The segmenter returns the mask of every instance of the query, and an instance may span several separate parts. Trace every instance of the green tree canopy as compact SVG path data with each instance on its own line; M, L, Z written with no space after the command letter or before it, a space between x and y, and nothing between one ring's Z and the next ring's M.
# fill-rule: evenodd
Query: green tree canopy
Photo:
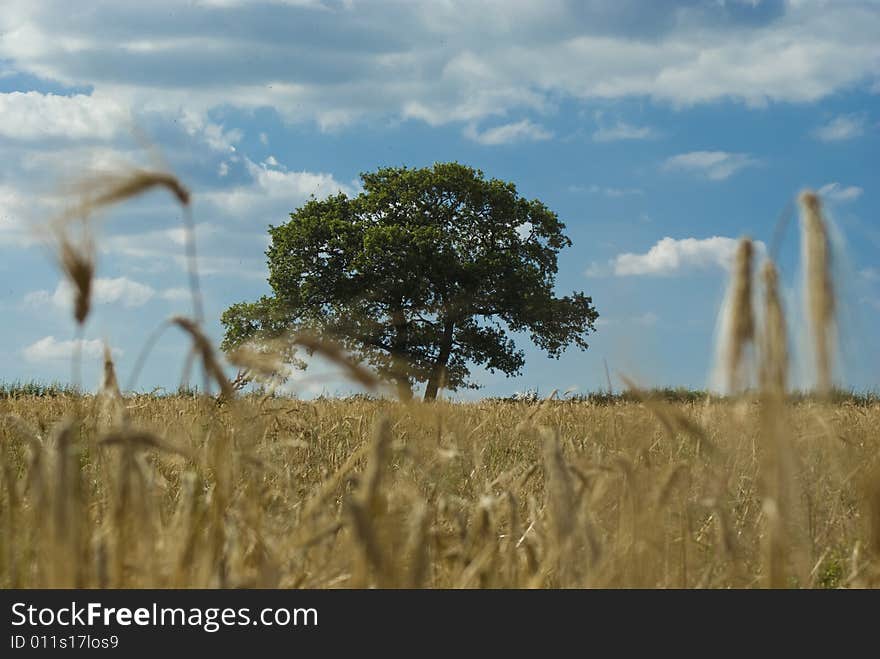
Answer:
M273 339L302 330L331 336L407 395L415 383L426 383L425 400L435 399L439 388L474 387L469 371L474 364L512 376L521 372L525 357L510 335L524 331L536 345L555 358L571 343L584 350L598 314L589 297L578 291L562 298L554 295L558 251L571 244L557 215L540 202L519 196L513 183L484 178L483 172L455 163L436 164L428 169L386 168L361 175L363 192L352 198L342 193L323 200L312 199L291 214L288 223L270 227L271 245L267 251L271 296L231 306L221 317L225 328L224 350L230 350L246 342Z

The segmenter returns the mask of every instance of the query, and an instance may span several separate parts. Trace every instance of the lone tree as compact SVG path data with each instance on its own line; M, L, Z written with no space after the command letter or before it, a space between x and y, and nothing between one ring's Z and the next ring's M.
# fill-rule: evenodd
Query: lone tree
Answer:
M251 341L274 340L300 330L330 336L409 397L414 383L426 382L425 400L434 400L440 388L477 387L469 379L471 364L512 375L520 373L525 357L509 335L526 331L534 343L556 359L572 343L584 350L598 315L589 297L578 291L562 298L554 295L558 251L571 244L557 215L539 201L520 197L513 183L485 179L482 172L453 162L422 169L386 168L361 175L364 192L353 198L342 193L323 200L312 199L292 213L288 223L270 227L271 245L267 251L271 296L231 306L221 317L225 328L224 351Z

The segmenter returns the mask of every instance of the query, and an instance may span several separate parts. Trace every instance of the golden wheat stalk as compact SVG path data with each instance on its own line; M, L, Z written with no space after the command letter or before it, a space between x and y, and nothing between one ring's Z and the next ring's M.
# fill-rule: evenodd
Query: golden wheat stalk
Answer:
M67 223L57 222L53 225L53 233L57 244L56 248L59 267L71 285L74 293L73 308L74 318L81 327L90 311L91 305L92 287L95 271L95 248L87 222L83 221L78 239L74 239L70 234Z
M348 356L340 345L332 341L306 333L299 333L291 339L291 344L303 346L309 353L317 353L331 362L343 368L345 373L349 378L368 389L375 390L379 384L379 380L371 371L354 361Z
M268 347L248 345L242 345L230 351L225 355L230 364L239 368L239 375L237 379L242 380L245 384L251 380L255 379L261 382L273 382L286 374L287 369L281 358L280 352Z
M391 426L386 416L378 421L374 435L371 452L362 480L359 497L367 512L373 516L381 515L385 508L385 497L382 491L383 476L386 471L389 458L391 439Z
M170 319L171 324L175 324L189 334L193 342L194 349L201 358L205 371L214 379L220 388L222 396L229 401L235 398L235 391L217 358L210 341L200 328L197 322L182 316L175 316Z
M167 172L136 169L126 171L97 174L86 178L71 186L73 192L79 197L79 201L70 208L61 218L61 225L66 224L72 219L79 219L84 222L92 213L105 207L120 203L141 195L153 189L164 189L170 192L185 210L183 215L189 276L195 315L198 321L202 323L204 316L198 274L193 221L191 213L191 193L174 175Z
M571 476L560 446L557 434L549 429L544 429L543 456L544 461L546 494L549 513L549 519L553 542L557 548L561 550L568 540L574 529L575 517L575 494Z
M115 371L115 367L112 358L110 347L105 342L103 355L104 361L103 376L100 391L103 395L118 399L122 397L119 387Z
M835 307L835 294L831 271L831 253L826 224L823 218L820 198L815 192L808 190L802 192L799 199L802 211L801 219L803 260L804 264L804 290L808 324L811 335L816 374L816 389L821 394L827 394L831 389L832 384Z
M183 207L190 204L191 196L189 190L172 174L165 172L136 169L120 173L103 173L84 179L72 187L79 193L81 199L79 204L72 209L73 214L83 217L100 208L122 202L141 195L155 188L163 188L169 191Z
M99 445L108 447L119 446L125 447L131 450L155 450L171 454L175 454L188 459L194 459L194 455L187 449L176 446L148 431L127 429L109 432L98 440Z
M724 357L728 391L734 393L742 390L747 381L745 358L746 352L754 337L755 328L752 295L752 269L754 248L750 239L744 238L739 241L734 261L731 284L731 294L725 352Z
M407 586L411 588L420 588L424 586L428 576L430 567L429 544L429 534L431 521L427 504L423 501L417 499L414 503L410 512L409 529L406 553L410 562Z
M778 272L774 263L768 259L761 270L764 289L764 310L763 329L761 339L761 389L778 394L783 394L786 390L787 384L788 362L787 327L779 290Z
M104 361L102 379L96 398L99 412L99 424L103 425L103 430L124 425L127 419L122 395L120 391L111 352L109 345L104 344Z

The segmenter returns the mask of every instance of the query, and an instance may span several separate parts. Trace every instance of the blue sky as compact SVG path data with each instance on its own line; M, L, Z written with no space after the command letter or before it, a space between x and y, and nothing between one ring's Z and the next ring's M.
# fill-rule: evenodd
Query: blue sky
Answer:
M563 219L574 245L560 256L559 293L581 289L592 295L602 317L588 352L568 352L557 362L527 348L527 365L519 378L476 372L483 388L466 396L507 394L523 389L589 391L605 386L604 364L647 385L705 387L711 371L715 325L733 243L744 234L769 244L778 219L805 186L820 190L843 243L838 264L842 306L840 383L859 389L877 389L880 369L880 179L880 3L818 0L539 1L499 0L306 0L98 1L6 0L0 10L0 307L0 380L69 380L73 328L69 297L39 230L69 202L63 187L81 176L128 166L168 166L192 189L209 332L220 340L219 314L230 304L265 293L267 228L311 196L357 191L359 173L385 165L423 166L454 159L516 184L523 195L540 198ZM112 344L124 384L147 337L171 313L189 313L179 208L158 192L97 217L99 252L95 309L84 334L84 382L97 383L101 341ZM135 385L141 389L178 386L187 345L183 336L165 333ZM797 345L799 239L795 217L785 235L780 260ZM291 386L303 396L349 391L326 366L317 364Z

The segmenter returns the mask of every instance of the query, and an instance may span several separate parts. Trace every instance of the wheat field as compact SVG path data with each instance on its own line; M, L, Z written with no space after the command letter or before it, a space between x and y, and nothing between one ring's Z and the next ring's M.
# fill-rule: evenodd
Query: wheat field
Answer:
M587 402L549 399L542 402L408 403L360 399L307 402L249 395L230 402L195 396L125 398L127 430L106 429L111 411L100 396L11 397L0 402L3 488L0 498L0 583L4 587L176 587L429 588L626 587L638 588L869 587L880 584L879 404L870 401L833 403L802 401L774 409L776 435L768 437L767 403L749 399L677 403L660 400Z

